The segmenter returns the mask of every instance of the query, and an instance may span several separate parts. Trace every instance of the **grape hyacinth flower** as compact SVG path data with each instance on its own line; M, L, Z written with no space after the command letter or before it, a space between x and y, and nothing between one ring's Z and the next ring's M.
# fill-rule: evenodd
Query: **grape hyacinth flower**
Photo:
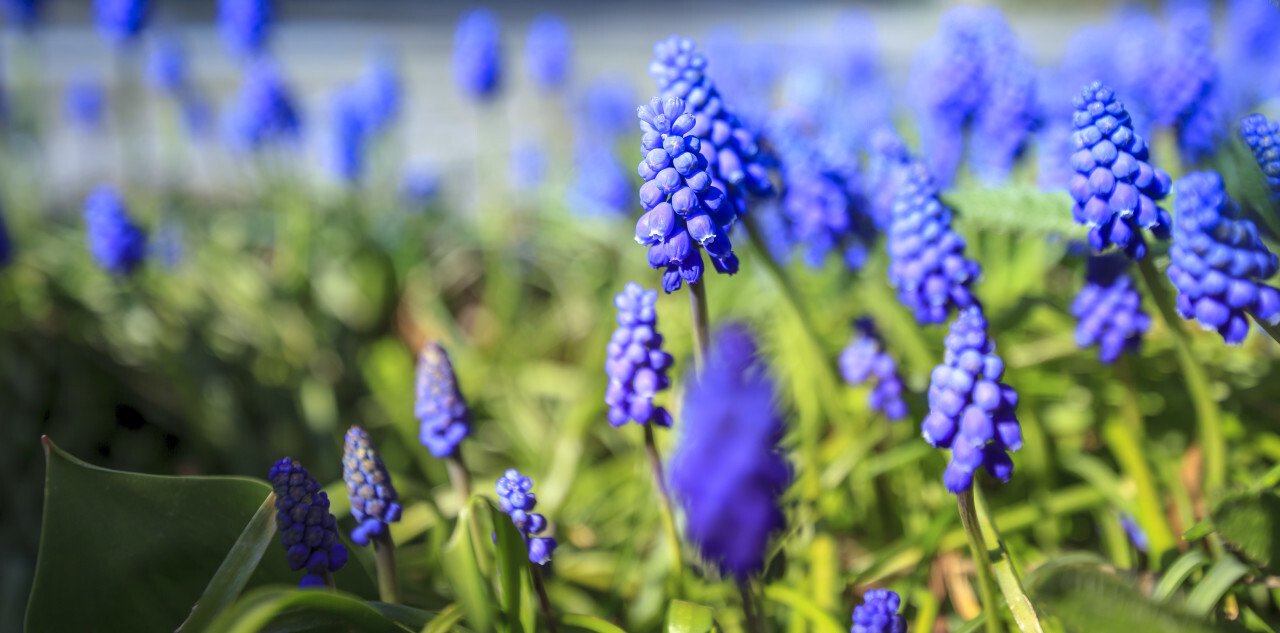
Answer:
M700 150L703 142L692 132L696 120L680 98L668 98L665 102L654 96L648 105L641 105L637 112L643 134L641 144L645 157L638 165L638 172L645 181L638 193L645 212L636 223L635 236L637 243L649 247L648 260L651 268L666 268L663 278L663 287L667 294L679 289L683 281L691 284L699 282L703 273L704 264L698 245L706 250L717 272L735 274L739 265L727 232L735 216L722 190L712 185L706 157Z
M1239 206L1226 194L1221 177L1215 172L1194 172L1182 178L1175 185L1175 219L1168 275L1178 291L1176 309L1182 317L1197 320L1204 329L1217 329L1228 345L1242 343L1249 330L1246 311L1259 321L1273 325L1280 321L1280 291L1261 282L1277 273L1277 259L1260 239L1253 221L1239 217Z
M784 433L783 421L776 407L774 384L757 354L756 346L747 328L737 324L720 327L710 346L704 368L692 377L684 398L682 435L670 463L670 487L687 514L686 530L689 541L697 545L704 558L741 583L763 568L769 536L785 526L785 517L778 500L791 481L791 470L778 445Z
M150 249L151 256L158 260L165 269L171 271L175 269L181 264L184 252L182 224L175 220L169 220L160 226L155 232Z
M848 269L858 271L867 259L869 247L876 235L861 188L862 175L856 167L849 173L841 174L822 158L814 155L793 155L784 155L782 174L786 185L781 207L789 227L789 240L806 246L805 261L810 267L820 267L830 252L837 252Z
M416 210L420 210L433 202L439 192L440 176L437 169L427 164L416 164L406 166L402 173L399 187L400 197L404 202Z
M265 50L270 33L273 20L273 12L269 0L219 0L217 18L220 37L224 46L231 56L240 59L253 59Z
M149 12L150 0L93 0L93 10L96 27L100 37L109 44L116 46L128 45L135 41L145 26Z
M855 320L856 334L839 358L840 374L848 385L858 385L874 379L876 383L868 397L868 405L872 410L881 412L891 421L899 421L908 414L907 404L903 399L904 386L895 361L887 352L873 321L868 316Z
M970 162L976 176L985 183L991 185L1003 183L1008 177L1041 115L1037 99L1035 69L1028 60L1015 56L994 62L990 74L986 101L977 113L970 148Z
M467 97L482 101L488 100L496 95L501 81L501 33L497 17L489 9L479 8L464 13L460 19L455 31L452 59L452 74L458 89Z
M360 426L353 426L346 432L343 459L343 477L351 507L351 513L358 525L350 534L351 540L360 546L367 546L371 540L388 537L388 524L399 521L403 509L397 500L397 494L381 458L373 447L369 434Z
M1089 226L1089 244L1099 253L1114 245L1122 249L1131 259L1138 260L1145 256L1147 249L1140 229L1149 229L1158 240L1168 239L1170 223L1169 213L1155 204L1169 193L1171 182L1168 174L1148 162L1148 147L1142 137L1134 131L1128 113L1112 91L1098 82L1092 82L1074 99L1072 168L1076 171L1068 188L1074 200L1073 215L1076 222Z
M105 123L107 103L107 97L103 85L95 78L86 74L75 76L66 86L64 96L64 114L67 119L82 130L91 131L101 131Z
M572 43L568 26L560 17L550 14L543 14L536 17L531 23L527 34L524 60L527 72L537 86L547 91L555 91L561 89L568 79L569 67L572 57Z
M356 89L360 96L362 106L361 111L364 127L369 135L374 135L386 129L399 113L401 100L401 83L395 59L386 54L380 54L371 58L357 84Z
M952 308L963 309L977 304L969 287L981 273L979 264L965 257L965 240L951 228L951 212L939 199L928 169L924 164L917 161L909 166L895 196L887 241L889 259L888 278L903 304L913 311L920 324L936 324L944 322Z
M555 538L534 536L541 533L548 525L544 515L532 512L536 504L536 497L532 490L531 478L523 476L515 469L508 469L495 485L496 492L499 496L499 505L503 512L508 514L526 542L530 562L540 565L545 565L550 561L551 553L558 547Z
M1144 553L1148 552L1149 542L1147 533L1135 519L1131 514L1121 512L1119 518L1121 525L1132 544L1139 551Z
M1229 91L1238 109L1245 109L1275 94L1280 85L1280 75L1275 66L1274 61L1280 53L1280 8L1275 3L1264 0L1230 0L1226 11L1227 37L1222 41L1226 48L1223 68L1230 69L1222 78L1229 84Z
M574 154L575 178L566 192L567 204L576 213L589 216L617 216L626 215L635 194L633 184L619 160L609 148L602 148L593 142L584 147L580 147Z
M355 88L349 87L340 90L333 95L330 105L330 119L331 129L329 153L329 167L336 177L349 184L358 182L363 174L366 139L365 113L361 93Z
M151 49L147 59L146 74L148 82L154 90L164 95L172 97L180 97L185 90L187 82L186 61L185 51L180 43L172 37L163 37Z
M607 347L606 373L609 378L605 401L609 408L609 423L616 427L631 421L644 425L652 423L665 427L671 427L672 417L665 408L653 404L654 395L670 386L668 373L673 361L671 355L662 350L663 336L657 332L655 307L658 295L656 290L647 290L634 282L628 282L623 291L614 296L614 304L618 311L616 319L618 324Z
M901 605L901 600L897 593L884 589L873 589L866 592L863 596L864 603L856 607L853 612L851 633L906 633L906 623L904 617L898 613Z
M122 198L111 186L100 185L86 197L83 209L86 225L86 236L90 254L98 265L110 274L122 277L132 274L142 262L146 254L146 234L128 217Z
M453 457L457 454L459 444L470 434L470 409L459 388L452 365L444 348L432 341L423 346L418 358L415 386L416 394L415 415L421 423L420 441L437 458Z
M871 217L876 228L886 232L891 224L894 200L912 162L907 146L891 125L880 125L869 133L868 148L869 159L866 190L869 201Z
M280 532L290 568L295 571L307 571L299 583L301 588L318 587L331 584L327 579L330 573L340 569L347 563L348 553L344 545L339 542L335 518L331 513L329 499L318 483L300 463L286 456L271 468L268 477L275 491L276 525Z
M1131 278L1124 272L1129 262L1125 257L1113 254L1104 256L1092 256L1088 259L1086 282L1072 304L1071 313L1078 321L1075 333L1076 344L1082 348L1097 345L1099 349L1099 360L1106 364L1114 363L1124 352L1135 353L1140 346L1142 338L1150 326L1150 316L1141 308L1141 297Z
M1280 201L1280 123L1268 120L1263 114L1251 114L1241 120L1241 134L1244 141L1251 151L1265 178L1268 187L1274 200Z
M602 136L611 139L632 129L634 118L631 111L636 101L635 91L629 82L612 76L605 76L593 80L581 97L579 107L586 130L589 134Z
M37 25L42 9L43 0L2 0L0 4L0 11L3 15L6 23L12 27L25 31L29 31Z
M243 152L260 150L268 147L291 144L298 139L300 131L300 121L289 89L275 64L266 59L260 59L246 69L240 90L229 108L225 122L228 142L234 150Z
M1185 162L1192 163L1200 161L1213 153L1222 134L1220 80L1212 48L1213 29L1212 6L1205 0L1180 0L1171 4L1165 47L1153 86L1156 124L1176 129L1180 156Z
M1011 387L1001 382L1005 364L995 352L995 344L987 332L987 322L980 308L975 305L961 311L946 337L944 362L933 369L928 395L930 411L922 423L922 432L926 441L934 447L952 449L951 458L944 474L944 485L952 492L958 494L971 488L977 468L982 467L999 480L1008 482L1014 465L1007 452L1016 452L1022 445L1021 429L1016 416L1018 393Z

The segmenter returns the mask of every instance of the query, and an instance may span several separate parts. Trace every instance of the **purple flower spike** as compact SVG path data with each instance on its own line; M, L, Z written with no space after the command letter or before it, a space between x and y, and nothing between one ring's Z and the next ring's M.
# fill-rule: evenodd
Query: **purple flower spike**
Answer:
M350 534L352 541L361 546L368 546L370 539L389 538L388 524L399 521L403 510L397 499L397 494L386 468L377 452L373 447L369 434L359 426L353 426L346 432L343 459L343 476L351 506L351 514L359 525Z
M470 409L459 388L453 368L445 349L435 342L427 342L423 347L418 358L415 386L416 394L415 415L421 422L420 441L437 459L456 455L459 445L470 433Z
M1280 202L1280 123L1268 120L1263 114L1252 114L1241 120L1241 134L1244 141L1251 150L1258 165L1262 171L1273 199Z
M672 418L665 408L653 405L653 398L657 392L667 389L670 384L668 373L673 361L671 355L662 350L663 337L657 332L655 304L658 296L656 290L647 290L630 281L623 291L616 295L614 303L618 311L617 320L618 324L608 345L605 367L609 380L604 402L609 405L609 421L614 426L621 426L632 420L641 425L653 423L667 428L672 424Z
M528 74L541 89L553 91L561 89L568 79L570 63L572 59L572 43L569 28L563 19L553 14L544 14L535 18L530 25L526 38L525 63Z
M495 96L500 86L502 77L500 24L496 16L489 9L479 8L462 14L455 31L452 64L453 78L458 88L466 97L481 101L487 101Z
M531 512L536 504L536 497L532 491L532 482L530 478L523 476L515 469L508 469L495 485L495 489L499 497L500 508L511 517L513 522L527 544L529 560L534 564L545 565L550 561L551 553L558 547L555 538L534 536L541 533L547 526L547 521L543 515Z
M863 597L864 603L854 608L852 619L853 623L851 633L906 633L906 623L904 617L898 613L901 606L900 597L895 592L884 589L873 589L866 592Z
M330 511L330 503L326 493L303 466L287 456L277 462L270 470L268 478L275 492L276 522L286 553L289 566L294 571L307 571L298 585L303 588L323 586L325 574L341 569L347 563L348 553L344 545L339 542L335 518Z
M146 255L146 234L128 217L124 201L114 188L107 185L100 185L85 199L83 211L86 224L86 236L91 256L102 269L118 277L124 277L131 274L139 267Z
M904 386L895 361L885 350L884 343L870 318L864 317L855 321L856 334L840 356L839 362L841 374L846 383L853 385L862 384L874 379L875 385L868 397L870 409L882 412L890 421L902 420L908 413L907 405L903 399Z
M1101 363L1113 364L1124 352L1135 353L1141 344L1142 337L1150 327L1150 317L1141 307L1141 297L1126 271L1128 259L1113 253L1105 256L1093 256L1089 258L1085 284L1073 302L1071 312L1078 322L1075 334L1077 344L1081 347L1098 346Z

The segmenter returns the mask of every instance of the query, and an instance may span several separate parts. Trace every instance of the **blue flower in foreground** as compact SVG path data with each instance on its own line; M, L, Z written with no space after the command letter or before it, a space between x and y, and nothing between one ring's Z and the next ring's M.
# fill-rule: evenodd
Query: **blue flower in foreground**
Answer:
M0 4L0 11L3 15L7 24L24 30L33 28L38 23L43 4L43 0L2 0Z
M868 404L872 410L882 412L890 421L898 421L908 414L907 404L903 399L904 386L895 361L885 350L884 344L871 318L863 317L855 322L856 334L841 354L839 361L840 373L847 384L856 385L872 380L876 382L868 397Z
M1126 258L1114 254L1103 256L1091 256L1088 261L1086 281L1070 308L1078 322L1075 332L1076 343L1081 348L1098 345L1100 362L1112 364L1125 352L1135 353L1150 325L1150 317L1141 308L1141 298L1131 278L1125 272L1129 262Z
M662 350L663 336L657 332L655 307L658 296L656 290L646 290L637 283L629 282L623 291L615 295L614 304L618 311L616 328L608 345L605 368L609 381L604 400L609 406L609 421L614 426L620 426L631 420L643 425L652 423L665 427L671 426L672 418L665 408L653 404L653 397L670 386L668 371L673 363L671 355Z
M778 445L784 432L783 420L776 407L775 389L748 330L739 324L720 327L708 352L705 367L691 379L684 397L681 437L669 465L671 489L687 515L686 531L689 541L697 545L704 558L718 567L722 573L741 581L762 570L770 535L785 526L785 517L778 500L791 481L791 470Z
M287 457L280 460L271 468L268 478L275 492L276 522L290 567L294 571L306 570L298 586L305 588L325 585L325 575L340 569L347 563L348 551L338 540L335 516L331 515L329 499L318 483L301 464Z
M146 256L146 235L127 215L123 200L114 189L106 185L100 185L86 197L83 210L86 223L86 236L90 254L100 267L113 275L126 276L134 272Z
M351 513L358 525L350 534L352 541L361 546L369 545L370 539L378 539L388 535L388 524L399 521L402 511L389 475L367 432L359 426L353 426L346 432L343 459L343 477L351 507Z
M928 395L930 411L922 423L923 437L934 447L952 449L951 458L944 474L944 483L949 491L957 494L971 487L974 473L981 467L1002 481L1008 481L1013 471L1013 463L1007 452L1017 451L1022 445L1021 429L1015 414L1019 396L1014 389L1000 382L1004 369L1004 364L987 332L987 322L979 306L970 306L960 312L945 340L944 362L933 369Z
M275 64L265 59L260 59L246 69L240 90L228 110L225 121L228 144L236 151L255 151L271 146L289 145L297 140L300 132L300 121L289 89Z
M452 365L445 350L438 343L428 342L423 347L418 357L415 386L416 394L415 415L421 422L420 441L436 458L446 458L457 454L458 446L470 433L470 409L459 388Z
M145 27L149 11L150 0L93 0L93 11L97 30L101 38L110 44L118 46L132 43Z
M217 17L219 32L224 46L234 58L251 58L262 52L268 40L273 20L273 12L269 0L219 0Z
M1155 204L1170 191L1170 178L1166 172L1148 163L1148 148L1143 138L1134 131L1128 114L1111 90L1097 81L1084 88L1074 101L1072 167L1076 172L1068 188L1074 200L1073 215L1076 221L1089 227L1089 244L1100 253L1114 244L1135 260L1145 257L1147 247L1139 229L1149 229L1157 239L1168 239L1170 220L1167 212Z
M75 77L66 86L64 96L64 114L69 121L84 130L99 131L104 126L107 103L106 93L102 83L89 75L80 75Z
M537 565L544 565L550 561L550 556L557 546L555 538L533 536L542 532L548 526L545 517L532 511L536 505L536 497L532 491L532 482L530 478L523 476L515 469L508 469L495 485L501 509L511 516L513 522L527 543L529 560Z
M852 618L853 622L851 633L906 633L906 623L904 617L897 613L901 605L900 597L895 592L884 589L873 589L866 592L863 596L864 604L855 607Z
M497 18L489 9L479 8L463 13L455 30L452 58L452 72L455 83L464 96L479 100L486 100L495 96L501 81L501 39L500 26Z
M550 14L542 14L535 18L530 25L526 39L525 56L524 60L527 72L538 86L549 91L557 90L563 87L568 77L570 64L572 57L572 43L568 26L560 17Z
M735 217L722 190L712 185L706 157L700 152L702 141L691 133L696 121L681 99L671 97L664 102L655 96L649 104L640 106L637 112L643 134L640 146L646 157L638 164L638 173L645 181L638 194L645 212L636 223L635 238L638 243L649 247L648 258L651 268L666 268L663 278L663 287L667 294L680 288L682 282L697 283L702 278L704 264L698 246L706 250L716 270L727 275L737 272L738 261L727 233Z
M1239 217L1239 208L1224 190L1222 179L1216 172L1194 172L1182 178L1175 185L1175 219L1168 275L1178 291L1176 310L1185 318L1197 320L1203 328L1217 330L1228 344L1240 344L1249 332L1246 311L1259 321L1274 324L1280 321L1280 291L1261 282L1277 273L1277 259L1260 239L1253 221Z
M1265 178L1274 200L1280 200L1280 122L1269 121L1263 114L1251 114L1241 120L1241 134L1244 141L1251 151Z
M918 322L925 324L936 324L944 322L952 308L963 309L976 303L969 287L981 272L978 263L965 257L965 240L951 228L951 212L939 199L927 167L917 161L909 166L895 197L887 241L889 259L888 278L904 305L913 311Z
M171 37L166 37L159 40L151 49L147 59L146 74L149 83L154 90L169 96L179 96L186 89L187 77L185 50L177 40Z

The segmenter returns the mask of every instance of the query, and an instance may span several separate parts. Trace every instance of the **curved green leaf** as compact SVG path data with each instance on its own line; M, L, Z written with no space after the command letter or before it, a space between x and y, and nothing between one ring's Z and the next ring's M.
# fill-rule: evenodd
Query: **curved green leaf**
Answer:
M1231 629L1201 619L1169 605L1155 602L1140 593L1131 582L1097 567L1080 565L1051 565L1035 576L1033 590L1037 605L1059 620L1067 633L1130 633L1134 631L1160 631L1164 633L1215 633Z
M562 620L563 624L599 633L628 633L623 629L602 619L594 616L569 614L564 616Z
M1221 500L1211 514L1215 527L1226 543L1247 559L1269 569L1275 569L1280 560L1280 496L1270 490L1256 493L1245 493L1230 495Z
M828 613L812 601L809 597L794 589L779 585L770 585L764 588L764 598L789 607L809 621L818 633L842 633L846 629Z
M241 535L222 562L187 619L178 629L183 633L198 633L203 631L218 613L234 602L244 589L276 532L275 515L275 494L270 493L246 526Z
M1217 602L1230 590L1233 585L1249 571L1249 568L1230 555L1223 555L1209 570L1188 596L1186 607L1189 612L1198 615L1206 615L1210 613Z
M420 630L436 617L435 614L419 609L403 605L383 602L368 602L367 604L387 618L400 624L412 630Z
M499 606L494 598L491 585L482 573L477 558L476 546L471 524L481 504L489 503L483 497L475 496L460 510L454 531L442 553L445 573L470 626L481 633L493 630L494 625L493 614L499 611Z
M464 614L460 607L456 604L451 604L442 610L421 629L421 633L445 633L453 630L455 625L461 620Z
M1208 556L1198 549L1192 549L1180 556L1167 570L1153 591L1152 598L1158 601L1164 601L1173 595L1185 580L1197 569L1208 562Z
M524 540L510 518L486 499L485 504L489 509L497 541L498 572L500 581L502 610L506 621L513 630L520 630L522 582L529 574L528 550Z
M709 607L680 600L671 600L668 607L665 633L711 633L716 630L712 611Z
M306 631L310 633L343 633L354 630L364 633L405 633L411 630L382 614L379 610L349 594L318 590L263 588L249 594L217 618L209 628L210 633L281 633Z

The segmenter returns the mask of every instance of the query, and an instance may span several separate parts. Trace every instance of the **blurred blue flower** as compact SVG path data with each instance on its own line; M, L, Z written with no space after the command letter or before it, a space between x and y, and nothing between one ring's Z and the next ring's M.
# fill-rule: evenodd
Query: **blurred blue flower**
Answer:
M181 224L175 220L170 220L165 222L155 231L150 250L153 257L159 261L166 270L172 270L178 267L182 260L184 253L183 233Z
M1142 337L1150 327L1150 318L1141 307L1141 297L1131 278L1125 272L1128 265L1128 259L1118 254L1089 257L1085 283L1073 302L1071 312L1078 322L1075 332L1076 344L1082 348L1097 345L1099 349L1099 361L1108 364L1114 363L1124 352L1135 353L1141 345Z
M609 139L631 130L634 123L635 90L629 82L611 75L597 78L590 83L580 100L581 119L586 131L586 135L594 139L597 134Z
M536 505L536 497L532 490L532 482L530 478L523 476L515 469L508 469L495 485L495 490L499 497L499 507L508 514L526 542L528 550L528 557L531 562L542 566L550 561L550 556L557 546L555 538L533 536L542 532L548 526L544 515L532 512Z
M365 112L362 94L355 88L349 87L340 90L332 95L330 103L330 131L328 161L329 168L336 177L350 184L361 180L364 168L367 133L365 122Z
M1280 93L1280 70L1274 62L1280 55L1280 6L1268 0L1231 0L1226 11L1227 36L1224 40L1223 80L1230 85L1235 111L1252 108L1256 104Z
M592 144L574 152L575 176L566 193L566 205L576 213L588 216L626 216L634 201L635 187L618 158L608 149Z
M420 441L437 458L456 456L460 442L470 434L471 412L458 386L451 362L445 350L438 343L428 342L422 348L418 357L415 384L415 415L420 421Z
M1268 187L1274 200L1280 201L1280 123L1268 120L1263 114L1252 114L1241 120L1241 136L1251 151L1265 178Z
M868 396L868 405L872 410L882 412L889 421L899 421L909 413L903 397L905 389L895 361L887 352L873 321L868 316L856 320L854 337L839 356L839 368L842 377L848 385L859 385L874 380L875 384Z
M997 185L1006 181L1041 115L1036 93L1037 81L1034 68L1029 61L1020 57L1009 57L989 64L986 101L976 114L970 150L970 163L976 176L987 185Z
M105 88L99 80L87 74L79 74L71 79L65 88L63 106L65 118L74 125L84 130L99 131L104 128L107 104Z
M1135 548L1144 553L1148 551L1149 542L1148 537L1145 531L1137 522L1132 515L1125 513L1120 513L1120 522L1128 537Z
M3 213L0 213L0 268L2 268L12 261L13 257L13 243L4 219Z
M274 464L267 476L275 492L276 526L280 532L290 570L306 572L298 586L303 588L324 586L324 574L340 570L347 563L348 553L344 545L338 541L335 516L330 512L330 503L326 493L303 466L287 456Z
M224 126L227 142L233 150L244 152L292 144L298 140L300 129L300 122L292 97L277 66L267 58L259 58L245 70L240 90L225 113Z
M90 254L99 267L111 274L122 277L133 274L146 256L146 235L127 215L124 201L114 189L107 185L100 185L85 198L83 210L86 226L86 237Z
M224 46L232 57L240 59L251 59L262 53L266 46L273 22L273 13L270 0L219 0L217 19L219 32Z
M120 46L132 43L145 27L150 8L150 0L93 0L93 11L97 30L101 38L111 45Z
M394 58L387 54L378 54L371 58L358 82L356 89L362 102L362 113L363 123L368 134L375 135L385 130L399 113L402 99L399 72Z
M180 102L184 127L189 137L196 140L204 140L209 138L213 125L214 116L209 103L203 95L191 90L186 90L183 95Z
M510 156L509 171L510 184L514 191L526 193L536 190L544 183L547 169L547 156L541 144L534 142L524 141L517 144L513 149Z
M806 247L805 260L810 267L821 267L829 253L835 252L840 255L848 268L855 271L861 268L867 257L868 246L874 241L875 235L868 213L866 200L861 191L861 174L856 172L849 178L842 178L816 155L783 154L783 180L785 187L781 207L790 231L789 241Z
M1096 76L1083 78L1084 86L1097 80L1108 86L1114 85L1117 93L1127 95L1128 111L1132 118L1131 126L1137 134L1148 135L1158 107L1158 84L1161 73L1161 61L1164 55L1165 34L1156 20L1146 9L1137 3L1130 2L1122 5L1114 18L1114 26L1111 32L1114 42L1110 49L1112 71L1114 84L1107 82L1106 78Z
M908 168L913 161L906 145L893 127L887 124L875 127L869 134L867 151L868 159L867 184L866 188L871 217L877 229L887 232L892 222L894 201L899 188L909 172Z
M1213 154L1224 132L1219 74L1212 48L1212 6L1205 0L1178 0L1172 3L1165 46L1154 88L1155 118L1158 124L1174 128L1177 132L1179 152L1185 163L1196 163Z
M1053 118L1045 123L1037 133L1037 184L1044 191L1066 191L1075 172L1071 166L1071 158L1073 151L1073 126L1064 119Z
M657 392L667 389L670 384L668 373L673 361L672 356L662 350L663 336L657 331L655 306L658 296L656 290L647 290L634 282L628 282L623 291L614 296L614 304L618 311L616 319L618 324L607 347L605 368L609 381L604 400L609 407L609 423L615 427L625 425L630 419L642 425L651 423L666 427L671 425L672 419L666 409L652 403Z
M561 17L551 14L543 14L536 17L531 23L527 34L524 60L527 72L537 86L545 90L553 91L561 89L567 81L572 57L572 42L568 26Z
M455 83L465 97L485 101L496 95L501 83L501 32L497 17L489 9L479 8L468 11L461 16L455 31L452 59L452 72Z
M7 24L12 27L25 30L32 29L38 24L43 4L43 0L0 0L0 11L3 15Z
M171 37L161 37L151 48L147 57L146 74L148 82L153 89L165 95L175 97L180 96L187 86L186 53L179 41Z
M884 589L871 589L863 595L863 604L855 607L852 617L853 623L851 633L906 633L906 622L903 616L898 613L901 606L901 600L897 593Z
M369 434L360 426L352 426L344 437L343 474L352 515L358 525L350 534L352 541L361 546L367 546L371 540L389 536L388 524L401 520L402 507L397 500L397 494L383 461L373 446Z
M407 165L402 172L399 191L402 201L414 209L419 210L434 202L439 190L440 176L436 168L423 164Z
M785 516L779 505L780 497L791 481L791 470L779 446L785 429L775 401L775 386L758 354L750 332L742 325L733 324L721 327L715 335L703 369L689 379L683 402L681 436L669 465L671 490L687 514L686 536L720 572L742 581L763 569L769 536L785 526Z

